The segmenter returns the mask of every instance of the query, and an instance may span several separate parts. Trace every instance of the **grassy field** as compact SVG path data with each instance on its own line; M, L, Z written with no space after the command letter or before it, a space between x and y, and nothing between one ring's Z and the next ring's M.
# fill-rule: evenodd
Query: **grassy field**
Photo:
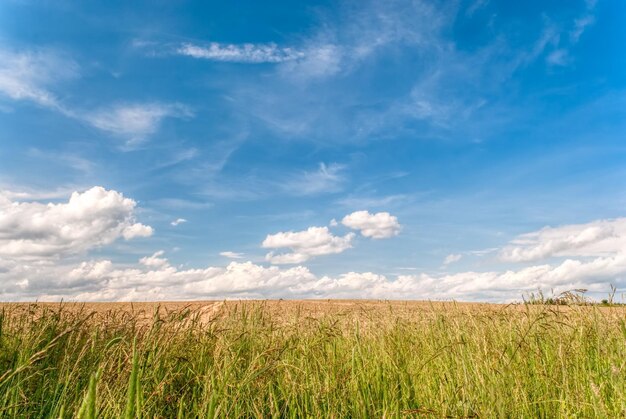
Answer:
M350 301L276 301L268 302L232 302L112 304L0 304L0 417L9 417L341 417L431 417L435 418L536 417L626 417L626 308L620 307L533 305L492 305L441 303Z

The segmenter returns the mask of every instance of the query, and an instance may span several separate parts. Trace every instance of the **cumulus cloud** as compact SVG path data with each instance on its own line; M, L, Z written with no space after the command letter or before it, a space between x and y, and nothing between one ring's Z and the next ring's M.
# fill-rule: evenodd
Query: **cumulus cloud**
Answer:
M139 223L135 223L125 228L122 233L124 239L129 240L139 237L148 237L152 235L153 231L152 227Z
M560 257L565 258L504 271L464 272L449 274L420 273L391 276L370 272L352 272L331 276L318 276L302 265L289 268L267 267L250 262L232 262L224 267L182 268L171 265L162 250L141 258L137 264L117 264L110 260L91 260L78 263L53 262L50 256L67 255L98 246L124 236L125 231L140 231L132 216L135 202L114 191L94 188L81 194L75 192L67 203L57 204L19 203L0 195L0 300L145 300L231 298L344 298L461 300L470 301L519 301L524 295L539 290L559 292L580 288L588 289L592 295L604 296L612 283L620 293L626 290L626 219L600 220L589 223L547 228L520 236L500 251L502 255L508 255L511 262L525 262ZM298 263L313 256L341 252L350 247L354 233L341 237L332 235L326 227L312 227L304 231L279 233L267 236L263 243L264 248L289 248L291 252L280 255L268 254L268 259L275 263ZM16 256L15 249L7 250L16 240L23 251ZM240 257L236 252L221 252L225 257ZM451 261L459 257L453 253L447 259Z
M139 263L145 266L153 268L164 268L170 265L167 259L162 257L165 251L161 250L156 252L152 255L148 257L144 257L139 260Z
M387 212L380 212L375 214L371 214L367 211L357 211L343 217L342 224L352 229L359 230L363 236L378 239L388 238L399 234L401 227L398 221L397 217L393 216Z
M134 213L136 202L113 190L107 190L101 187L94 187L84 192L74 192L66 203L15 202L0 193L0 257L19 259L40 258L56 258L82 252L111 243L119 238L130 239L150 236L153 232L151 227L135 222Z
M177 218L177 219L172 221L170 224L174 227L187 222L187 220L183 218Z
M569 259L555 265L544 264L506 272L466 272L442 275L414 274L391 277L370 272L349 272L335 276L317 276L306 267L298 266L287 269L272 266L266 267L250 262L232 262L225 267L208 267L196 269L180 269L172 266L160 251L141 259L139 265L131 267L118 265L108 260L93 260L70 266L26 264L21 263L6 267L0 274L0 294L3 300L50 300L71 299L80 301L103 300L155 300L225 298L343 298L460 300L469 301L500 301L520 300L523 295L538 289L561 291L582 288L601 295L609 290L609 281L622 290L626 285L623 275L626 271L626 258L622 255L596 258L585 262Z
M225 44L213 42L205 46L196 45L189 43L185 43L175 50L177 54L203 59L215 61L246 63L278 63L288 61L295 60L303 56L302 52L289 48L282 48L273 43L265 44Z
M552 257L565 257L569 256L590 257L614 254L626 251L626 217L610 220L599 220L588 223L568 225L557 227L546 227L538 231L521 235L502 249L500 255L502 260L512 262L528 262L546 259Z
M224 251L219 253L221 256L232 259L242 259L244 256L244 254L230 251Z
M271 252L266 255L266 260L274 264L295 264L304 262L308 260L312 257L317 256L340 253L352 247L352 241L354 238L354 233L349 233L344 236L336 236L331 233L327 227L309 227L307 230L295 232L291 231L287 232L281 232L267 236L262 244L262 248L274 249L287 248L292 251L288 253L278 254Z

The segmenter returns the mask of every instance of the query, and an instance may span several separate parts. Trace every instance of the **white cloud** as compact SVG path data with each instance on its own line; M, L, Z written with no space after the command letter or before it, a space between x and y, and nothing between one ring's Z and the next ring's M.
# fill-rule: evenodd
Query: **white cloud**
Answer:
M450 254L446 256L443 263L444 265L448 265L454 263L458 261L462 258L462 255L460 254Z
M626 290L626 218L544 229L520 236L501 251L515 261L527 261L567 255L568 259L505 271L467 272L438 275L419 273L392 277L370 272L349 272L335 276L318 276L302 265L287 269L261 266L250 262L233 262L224 267L208 267L196 269L183 269L172 266L161 250L143 258L135 265L119 265L109 260L91 260L76 264L55 263L42 257L28 259L0 257L0 300L50 300L71 299L82 301L99 300L148 300L226 298L355 298L390 299L455 299L469 301L519 301L524 295L539 290L559 292L583 288L599 298L610 291L609 284L615 285L620 293ZM95 189L81 195L75 194L68 204L37 205L37 211L20 212L24 217L6 216L6 208L20 205L0 196L0 249L17 234L25 240L39 238L43 243L64 241L50 236L62 236L58 228L44 229L39 225L49 225L53 213L61 212L66 225L76 228L87 224L101 242L87 242L72 248L64 254L99 245L107 237L120 237L125 229L136 225L122 216L121 227L115 221L106 223L110 228L99 227L100 221L84 221L85 213L110 213L110 207L122 207L120 213L128 215L135 203L115 192ZM307 231L270 234L263 243L266 248L290 248L293 252L280 255L267 255L273 262L296 263L316 255L342 252L349 247L354 234L341 237L332 236L326 227L311 227ZM242 256L233 252L221 252L226 257ZM57 245L50 254L62 254ZM447 260L458 260L458 255L452 254ZM79 206L79 197L86 201ZM107 233L113 228L117 234ZM86 233L76 234L84 238Z
M558 227L546 227L538 231L521 235L500 251L501 260L512 262L526 262L542 260L554 257L566 257L570 256L585 257L592 257L626 253L626 217L610 220L599 220L583 224L566 225Z
M375 214L371 214L367 211L357 211L343 217L342 224L352 229L359 230L363 236L378 239L388 238L399 234L401 227L396 217L386 212L380 212Z
M230 251L224 251L219 253L221 256L232 259L242 259L244 256L244 254Z
M165 251L161 250L156 252L152 255L148 257L144 257L139 260L139 263L145 266L153 268L164 268L170 265L167 259L162 257Z
M140 223L136 223L126 227L123 231L123 235L124 239L129 240L139 237L148 237L152 235L153 231L152 227L144 225Z
M280 48L275 43L265 44L224 44L213 42L205 46L200 46L188 43L181 45L175 52L179 54L196 58L217 61L245 63L277 63L294 60L302 57L303 53L291 48Z
M17 200L21 201L28 200L35 201L64 199L73 192L80 189L87 189L83 187L65 186L54 188L36 188L21 186L9 186L0 184L0 202L2 199Z
M317 276L305 267L299 266L287 269L260 266L251 262L233 262L224 267L211 267L182 270L171 266L161 251L141 259L139 265L130 267L117 265L108 260L93 260L70 266L44 265L21 263L3 267L0 274L0 294L3 300L55 300L66 299L82 301L101 300L160 300L226 298L347 298L445 300L454 299L468 301L502 301L519 300L527 293L542 289L547 291L553 289L556 293L571 289L584 288L599 296L609 291L609 283L615 284L620 291L625 288L626 259L623 255L597 258L586 262L569 259L553 266L544 264L507 272L465 272L443 275L414 274L391 277L370 272L350 272L336 276Z
M266 237L262 244L263 248L275 249L286 248L292 249L290 253L278 254L271 252L266 255L266 259L274 264L292 264L305 262L312 257L317 256L340 253L352 247L351 243L354 237L354 233L350 233L343 236L334 236L327 227L309 227L307 230L296 232L291 231L287 232L280 232Z
M266 254L266 260L274 264L297 264L305 262L315 256L340 253L352 247L352 243L355 233L349 233L344 236L334 236L327 227L310 227L306 230L295 232L281 232L267 236L262 244L262 248L275 249L288 248L292 252L277 254L273 251ZM363 236L376 239L387 238L398 234L401 229L396 217L385 212L370 214L366 211L358 211L344 217L342 223L350 228L360 230ZM337 221L333 219L330 223L331 227L338 226Z
M141 141L158 130L163 119L168 117L179 118L185 118L190 117L194 114L186 106L179 104L169 104L155 102L151 103L120 104L89 112L85 114L84 119L96 128L106 131L121 137L127 140L128 144L136 143Z
M124 197L121 193L99 187L94 187L82 193L74 192L66 203L14 202L9 198L0 194L0 257L17 259L50 258L65 256L82 252L111 243L121 237L127 240L137 237L150 236L153 231L151 227L135 222L134 217L135 201Z
M183 218L177 218L177 219L172 221L170 224L173 226L177 226L179 225L187 222L187 220Z
M340 191L345 181L345 177L342 173L344 170L344 166L339 164L334 163L327 165L321 162L317 171L306 171L297 176L291 178L283 183L283 187L286 191L295 195L314 195L324 193L328 193Z
M0 94L17 101L29 101L54 110L70 118L85 122L99 129L124 138L130 144L140 141L157 131L162 120L167 117L184 118L194 116L188 107L177 103L172 104L155 102L151 103L132 103L115 105L93 110L85 110L66 106L52 91L53 87L63 81L78 77L80 68L73 60L50 50L42 50L15 52L0 48Z
M30 101L42 106L56 109L64 113L68 112L59 102L57 97L49 90L51 85L60 81L76 77L78 73L78 65L73 61L49 50L27 51L15 52L0 48L0 93L14 100L23 100Z
M302 53L302 58L298 60L293 60L284 64L280 70L283 75L296 80L304 80L328 77L336 74L341 71L344 51L340 46L331 44L313 44Z

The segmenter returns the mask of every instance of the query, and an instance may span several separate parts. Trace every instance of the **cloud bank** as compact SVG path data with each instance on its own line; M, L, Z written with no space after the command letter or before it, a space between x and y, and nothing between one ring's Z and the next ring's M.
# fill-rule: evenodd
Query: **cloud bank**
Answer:
M210 298L342 298L463 300L468 301L500 301L519 300L523 294L539 289L560 291L583 288L600 293L608 292L608 281L623 289L626 284L622 278L626 270L626 257L622 255L596 258L587 262L567 260L553 266L546 264L524 268L517 271L495 272L467 272L440 275L418 274L391 277L370 272L350 272L336 276L318 276L302 265L285 269L272 266L266 267L250 262L232 262L225 267L210 267L182 270L170 265L161 251L142 259L138 266L131 268L118 265L109 260L92 260L69 266L51 265L47 266L5 265L1 274L0 293L4 300L25 300L37 298L43 300L73 299L78 301L125 300L203 299Z
M351 272L335 275L317 275L304 266L285 268L235 260L226 266L208 266L200 268L185 268L172 266L162 250L141 258L135 263L121 264L107 258L88 258L77 262L77 257L120 240L128 240L153 235L153 228L136 221L136 202L116 191L95 187L83 192L74 192L65 203L16 202L13 195L0 194L0 299L5 300L144 300L222 298L340 298L476 300L481 301L502 301L519 300L523 295L540 289L558 292L582 287L597 295L608 292L611 283L620 291L626 289L626 218L593 221L588 223L549 227L517 237L498 250L501 261L519 265L503 271L472 271L453 273L421 273L391 276L372 272ZM335 235L326 227L311 227L305 230L269 234L262 243L263 249L290 249L284 254L267 253L266 259L273 264L298 264L317 256L342 253L353 246L356 234ZM394 236L400 228L397 218L386 212L371 214L366 211L358 211L343 218L342 224L360 231L363 236L374 239ZM224 250L220 255L239 260L244 254ZM448 263L458 261L460 254L446 257ZM479 257L465 251L465 257Z

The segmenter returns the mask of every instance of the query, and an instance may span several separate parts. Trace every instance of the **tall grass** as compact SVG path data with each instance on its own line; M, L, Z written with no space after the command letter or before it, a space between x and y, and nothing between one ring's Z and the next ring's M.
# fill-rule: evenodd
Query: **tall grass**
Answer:
M68 305L4 305L0 314L0 417L128 417L405 417L409 415L433 417L626 417L626 311L622 308L531 306L490 307L443 304L422 305L420 309L382 303L374 310L321 313L312 317L293 303L288 310L253 302L223 304L221 313L208 317L197 309L156 310L153 316L117 310L95 315Z

